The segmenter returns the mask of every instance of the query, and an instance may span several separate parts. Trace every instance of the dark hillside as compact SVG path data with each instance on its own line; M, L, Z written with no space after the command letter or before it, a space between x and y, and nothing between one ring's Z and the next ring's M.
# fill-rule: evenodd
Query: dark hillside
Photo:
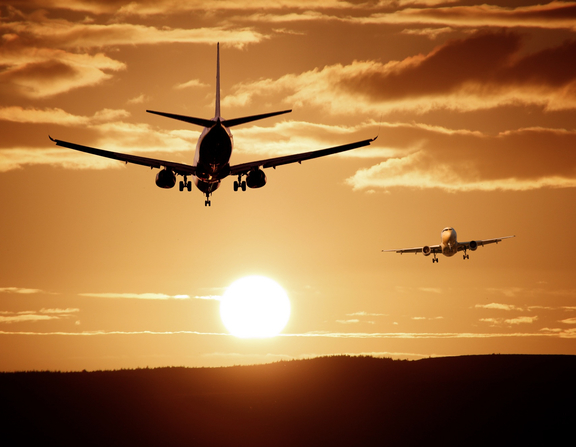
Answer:
M557 445L573 436L576 418L575 401L576 356L545 356L491 355L400 361L367 357L329 357L262 365L207 369L171 368L69 373L46 372L2 373L0 379L2 445L114 446L119 445L203 446L402 445Z

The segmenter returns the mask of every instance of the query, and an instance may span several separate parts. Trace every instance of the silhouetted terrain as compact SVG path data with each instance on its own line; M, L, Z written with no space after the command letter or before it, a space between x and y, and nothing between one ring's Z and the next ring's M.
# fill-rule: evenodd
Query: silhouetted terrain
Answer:
M220 368L170 368L68 373L48 372L0 373L2 445L29 445L88 446L97 445L222 446L453 445L558 445L572 442L576 420L576 356L489 355L425 359L414 361L338 356L263 365Z

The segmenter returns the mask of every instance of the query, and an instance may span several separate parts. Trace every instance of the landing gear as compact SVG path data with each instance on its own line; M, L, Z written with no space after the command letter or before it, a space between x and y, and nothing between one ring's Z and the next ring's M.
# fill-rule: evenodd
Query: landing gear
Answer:
M434 253L434 256L432 260L433 263L438 263L439 261L440 260L436 257L436 253Z
M180 181L179 184L179 190L182 191L185 189L186 189L190 192L192 190L191 186L191 181L189 181L187 180L187 176L184 176L184 181Z
M242 181L242 176L240 173L238 176L238 180L236 181L234 181L234 189L235 193L239 188L243 190L241 191L246 191L246 181Z
M205 206L211 206L211 202L209 198L211 193L207 192L206 191L206 195Z
M469 255L467 254L466 253L466 249L464 252L463 258L464 260L469 259Z

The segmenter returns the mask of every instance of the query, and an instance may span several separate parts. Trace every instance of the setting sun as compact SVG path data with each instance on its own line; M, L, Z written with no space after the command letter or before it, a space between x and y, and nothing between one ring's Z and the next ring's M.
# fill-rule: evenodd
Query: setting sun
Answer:
M275 336L284 328L290 316L290 302L284 289L274 281L268 278L260 276L249 276L238 280L228 287L221 300L220 307L220 313L222 321L225 326L232 335L242 338L263 338Z

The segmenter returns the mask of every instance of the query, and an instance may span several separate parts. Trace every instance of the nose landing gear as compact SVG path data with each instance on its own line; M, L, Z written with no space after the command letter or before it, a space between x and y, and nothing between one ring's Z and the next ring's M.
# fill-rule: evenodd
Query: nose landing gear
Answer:
M211 194L210 192L206 192L206 195L205 206L211 206L211 202L209 198Z

